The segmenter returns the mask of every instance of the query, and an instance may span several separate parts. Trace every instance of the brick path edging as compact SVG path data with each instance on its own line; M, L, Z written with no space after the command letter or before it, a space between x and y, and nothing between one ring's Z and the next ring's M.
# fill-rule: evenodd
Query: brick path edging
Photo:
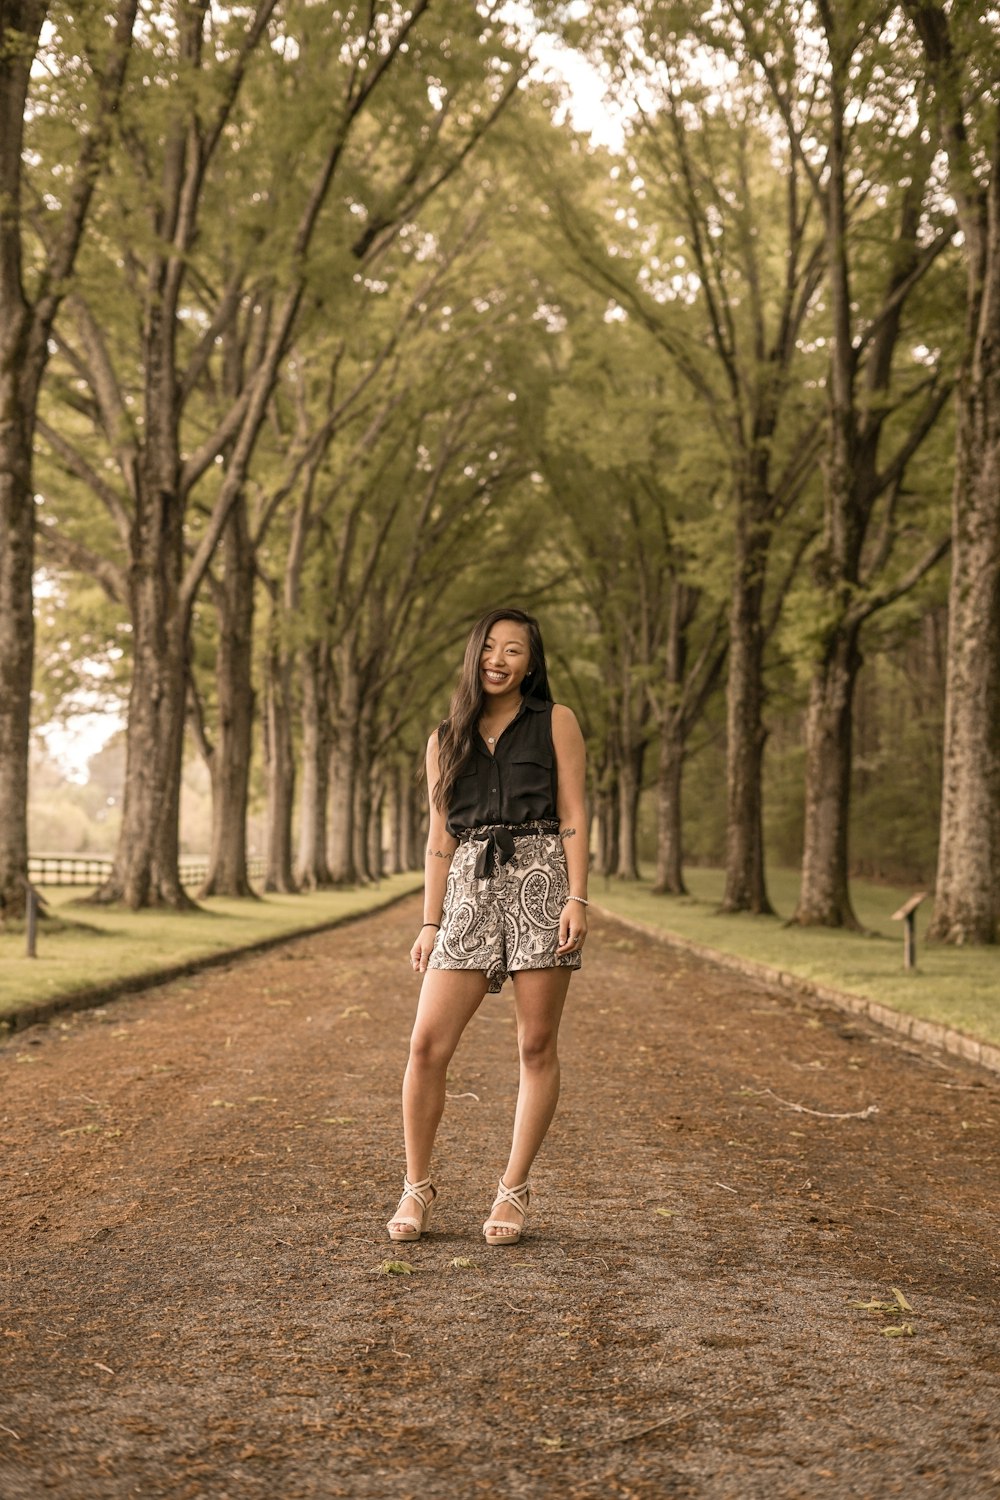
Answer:
M899 1011L867 997L820 984L782 969L707 946L637 919L623 916L592 901L593 910L643 934L718 965L811 1000L828 1004L848 1013L864 1016L877 1025L924 1045L934 1047L1000 1074L1000 1047L978 1039L956 1029Z

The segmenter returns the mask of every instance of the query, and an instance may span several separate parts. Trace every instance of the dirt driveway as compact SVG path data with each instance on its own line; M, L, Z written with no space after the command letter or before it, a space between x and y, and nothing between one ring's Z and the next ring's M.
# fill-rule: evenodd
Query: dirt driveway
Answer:
M5 1040L0 1054L0 1497L72 1500L297 1500L301 1497L762 1497L972 1497L1000 1495L1000 1361L997 1327L999 1081L958 1062L920 1053L836 1013L812 1010L604 920L594 924L583 973L573 979L565 1027L563 1104L533 1177L538 1201L520 1247L488 1250L479 1233L504 1156L517 1074L509 992L484 1004L455 1059L435 1170L441 1196L433 1234L415 1247L390 1247L382 1228L399 1192L398 1087L417 985L404 960L420 911L415 898L373 918ZM379 1271L390 1256L408 1261L412 1275Z

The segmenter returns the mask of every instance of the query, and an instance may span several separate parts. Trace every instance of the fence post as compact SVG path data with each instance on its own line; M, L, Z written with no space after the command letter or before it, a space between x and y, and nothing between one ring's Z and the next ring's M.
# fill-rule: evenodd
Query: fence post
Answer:
M36 958L38 901L38 895L33 885L25 878L24 883L27 895L26 906L26 956L30 958Z

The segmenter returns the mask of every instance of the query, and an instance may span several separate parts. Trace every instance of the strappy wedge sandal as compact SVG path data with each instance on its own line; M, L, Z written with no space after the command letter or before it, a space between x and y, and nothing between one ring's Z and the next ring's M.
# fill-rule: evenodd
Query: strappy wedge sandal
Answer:
M409 1242L418 1240L428 1228L437 1192L429 1178L417 1183L411 1183L404 1174L403 1191L398 1203L396 1214L388 1221L387 1230L390 1240L398 1242ZM407 1198L415 1199L420 1204L421 1212L419 1219L413 1215L400 1215L399 1210ZM393 1229L398 1223L409 1227L403 1229Z
M487 1244L495 1246L516 1244L521 1240L530 1200L530 1190L528 1181L515 1188L508 1188L501 1177L498 1187L498 1192L491 1209L491 1217L483 1224L483 1231ZM512 1225L510 1221L494 1217L498 1208L505 1203L510 1203L518 1210L522 1217L521 1226Z

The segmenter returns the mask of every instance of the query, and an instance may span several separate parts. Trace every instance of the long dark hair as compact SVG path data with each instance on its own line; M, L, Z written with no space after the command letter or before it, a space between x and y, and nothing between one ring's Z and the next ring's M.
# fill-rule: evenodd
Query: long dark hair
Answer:
M467 640L461 674L452 697L448 718L440 729L438 737L439 780L431 790L435 806L442 812L447 811L452 790L459 773L472 752L479 719L483 711L485 698L480 677L481 657L487 639L498 622L508 620L524 625L528 630L530 662L529 670L521 684L521 695L548 701L552 700L540 627L535 617L517 608L498 607L487 612L474 625Z

